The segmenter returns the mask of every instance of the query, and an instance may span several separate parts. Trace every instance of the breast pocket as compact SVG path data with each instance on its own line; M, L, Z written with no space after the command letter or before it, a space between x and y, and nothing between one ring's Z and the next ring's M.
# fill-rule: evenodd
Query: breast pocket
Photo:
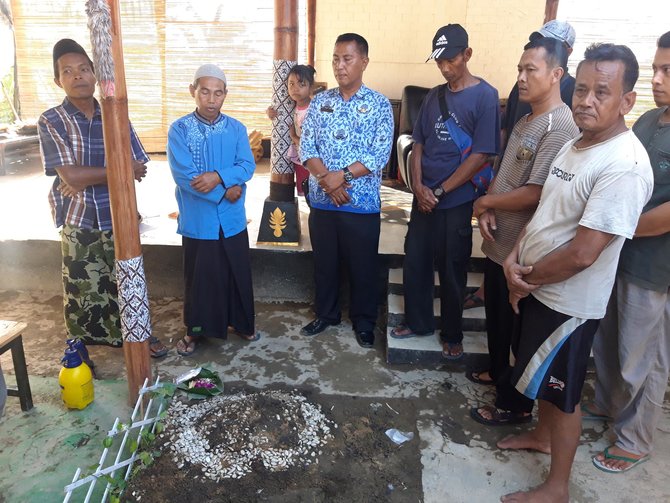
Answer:
M655 154L651 156L652 164L655 160L658 163L654 170L654 182L657 184L670 184L670 153L657 148Z

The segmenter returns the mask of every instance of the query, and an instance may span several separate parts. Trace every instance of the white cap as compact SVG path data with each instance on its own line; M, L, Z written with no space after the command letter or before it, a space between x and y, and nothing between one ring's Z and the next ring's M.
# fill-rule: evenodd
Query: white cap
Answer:
M206 77L211 77L216 78L224 82L227 87L227 82L225 74L221 68L214 64L204 64L197 69L194 76L193 84L195 87L199 78Z

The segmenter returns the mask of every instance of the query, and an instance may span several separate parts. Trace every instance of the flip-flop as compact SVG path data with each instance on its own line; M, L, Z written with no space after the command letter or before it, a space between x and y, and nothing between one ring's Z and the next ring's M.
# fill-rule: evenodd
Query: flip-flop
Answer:
M617 469L611 468L604 464L603 460L597 459L598 455L594 456L592 460L593 465L600 470L609 473L615 473L613 474L622 473L628 471L642 463L649 460L651 456L646 455L638 459L630 457L611 454L609 452L610 446L605 449L602 454L605 456L605 460L610 459L623 461L631 464L625 468Z
M530 422L532 419L532 414L521 413L499 409L490 405L485 405L483 406L475 407L471 408L470 413L471 418L481 424L489 426L496 426L522 424ZM480 408L488 411L491 418L484 417L480 412Z
M154 358L158 358L167 355L168 349L158 338L154 336L150 336L149 343L150 352L150 356Z
M598 414L586 404L581 406L582 413L581 420L593 420L612 421L612 417L604 414Z
M425 334L418 334L412 331L408 326L404 325L399 325L392 329L390 333L390 337L401 340L410 338L428 336L433 335L434 332L430 332ZM399 333L404 332L406 333Z
M442 351L442 356L446 359L454 361L463 358L464 354L463 347L462 343L450 343L445 343L447 349Z
M182 356L191 356L195 351L197 347L197 339L192 337L191 341L186 340L186 335L178 342L183 342L186 350L180 350L177 343L176 348L177 353Z
M466 378L472 382L477 384L495 386L496 382L491 379L486 380L481 378L482 373L489 372L485 370L483 371L467 371L465 374Z
M465 297L464 302L463 309L465 310L479 307L484 306L485 302L483 298L477 295L473 292Z
M261 336L259 331L258 333L258 331L253 334L242 334L236 331L234 331L235 334L243 340L249 342L254 342L260 340Z

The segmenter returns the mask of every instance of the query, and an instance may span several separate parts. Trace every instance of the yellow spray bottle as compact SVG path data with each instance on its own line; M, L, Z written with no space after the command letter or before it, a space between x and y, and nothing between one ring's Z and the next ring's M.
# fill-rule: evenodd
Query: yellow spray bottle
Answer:
M83 409L93 401L94 397L93 378L91 370L87 364L83 362L79 352L73 346L72 342L68 341L69 348L65 350L65 354L61 361L63 366L59 374L59 383L61 390L61 396L63 401L68 408L75 409Z

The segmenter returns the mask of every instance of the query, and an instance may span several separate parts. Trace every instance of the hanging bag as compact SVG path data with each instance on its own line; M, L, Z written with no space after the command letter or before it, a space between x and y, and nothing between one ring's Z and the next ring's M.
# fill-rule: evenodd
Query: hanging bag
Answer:
M452 116L449 110L446 98L446 88L448 84L443 84L438 89L438 101L444 123L452 139L460 151L461 157L460 162L463 163L471 153L472 149L472 139L460 126ZM476 197L479 197L485 194L494 176L493 165L487 160L482 165L475 175L469 181L474 185Z

